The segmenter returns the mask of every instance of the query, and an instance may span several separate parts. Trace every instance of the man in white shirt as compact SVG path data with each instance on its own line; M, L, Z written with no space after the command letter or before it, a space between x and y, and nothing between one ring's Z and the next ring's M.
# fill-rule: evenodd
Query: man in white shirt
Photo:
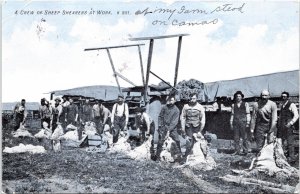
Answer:
M197 102L198 97L198 93L193 93L190 95L190 99L189 103L185 104L182 110L182 111L180 119L181 119L181 123L182 131L186 133L186 134L189 138L191 142L191 146L186 151L184 159L189 155L196 141L195 135L197 137L204 138L202 132L204 128L205 124L205 110L203 106Z
M124 96L121 94L119 94L118 97L118 102L114 104L112 111L111 119L112 123L113 141L113 143L116 143L118 140L118 138L120 131L124 131L126 128L128 123L129 115L128 105L124 102Z
M284 150L284 151L288 152L289 160L293 161L292 162L296 160L295 155L295 148L293 144L294 144L295 140L295 136L292 131L295 131L295 124L297 124L299 116L298 111L296 105L289 100L289 93L287 92L282 92L281 96L283 101L281 106L280 117L279 115L277 137L281 139L282 140L282 144L284 145L288 144L288 151L286 147L287 146L283 146Z

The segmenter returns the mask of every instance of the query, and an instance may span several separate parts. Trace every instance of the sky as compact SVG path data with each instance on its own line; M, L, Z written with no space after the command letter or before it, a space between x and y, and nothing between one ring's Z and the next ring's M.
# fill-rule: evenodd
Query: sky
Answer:
M227 80L272 73L299 69L299 2L294 1L153 1L33 1L2 1L2 102L10 102L19 101L23 98L31 102L38 102L43 97L50 98L50 91L69 89L78 87L96 85L117 85L106 50L85 51L83 49L132 44L144 44L141 48L143 66L146 71L149 48L149 41L130 41L130 38L179 34L190 34L183 37L178 75L178 81L196 79L204 83L223 80ZM174 80L178 38L155 39L152 56L151 71L173 84ZM125 48L109 49L116 70L136 85L142 85L142 80L139 55L137 46ZM149 84L157 84L161 81L150 74ZM128 87L133 86L119 78L121 87Z

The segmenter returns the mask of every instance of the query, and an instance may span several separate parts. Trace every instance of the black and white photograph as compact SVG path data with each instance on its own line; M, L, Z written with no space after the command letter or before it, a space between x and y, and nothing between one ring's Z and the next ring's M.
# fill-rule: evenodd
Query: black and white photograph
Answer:
M2 54L1 133L2 159L1 194L24 193L300 193L299 169L299 1L291 0L222 1L212 0L163 0L155 1L133 0L65 0L61 1L13 0L2 0L1 4L2 12Z

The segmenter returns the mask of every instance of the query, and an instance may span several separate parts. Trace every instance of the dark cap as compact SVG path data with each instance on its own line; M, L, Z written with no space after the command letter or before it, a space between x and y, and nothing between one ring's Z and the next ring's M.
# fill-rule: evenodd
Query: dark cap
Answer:
M235 100L236 98L236 97L239 93L242 97L243 98L244 98L244 94L240 91L236 91L238 92L235 92L234 97Z
M55 101L59 101L60 103L61 100L58 96L57 98L56 96Z
M122 94L118 94L118 98L120 98L124 99L124 95Z
M105 101L101 99L100 99L96 101L98 102L97 103L101 104Z

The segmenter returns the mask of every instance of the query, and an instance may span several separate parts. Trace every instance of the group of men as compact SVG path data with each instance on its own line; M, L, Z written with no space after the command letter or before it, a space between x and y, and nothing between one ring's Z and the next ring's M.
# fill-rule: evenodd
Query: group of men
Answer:
M252 114L250 116L250 107L248 103L243 101L244 95L241 91L237 91L234 95L230 120L230 127L234 132L235 150L235 154L245 155L249 153L249 139L255 139L259 151L264 147L265 140L269 143L274 142L276 137L280 139L287 151L287 155L290 159L295 160L294 140L291 137L295 131L295 125L298 120L298 110L294 103L289 102L289 92L282 92L281 96L283 101L280 112L279 119L277 117L277 104L269 99L271 94L266 90L262 90L259 102L254 102ZM174 95L168 96L166 104L162 108L159 115L157 131L158 135L158 142L155 150L153 137L151 144L151 160L160 160L160 155L162 151L165 140L169 137L173 139L176 144L177 150L174 161L185 162L188 155L190 154L197 139L204 139L203 132L205 124L205 110L203 106L197 102L198 96L197 92L190 95L189 103L185 104L181 112L175 104L176 100ZM63 97L63 101L59 98L55 98L55 102L54 106L50 106L49 102L45 99L41 100L40 114L42 122L48 123L53 131L60 123L64 129L70 124L77 126L81 129L79 125L89 121L95 122L98 134L102 134L105 124L109 125L111 134L113 135L113 143L117 143L120 132L125 131L128 124L129 116L128 104L124 100L124 96L120 94L116 103L113 105L112 112L103 105L103 101L99 100L92 106L87 98L84 104L78 107L74 102L72 98ZM146 112L146 107L140 107L136 110L135 123L135 127L141 134L142 142L146 140L146 136L154 135L155 129L153 120ZM16 129L19 128L20 124L25 122L26 115L24 98L15 108ZM191 142L184 153L182 155L180 140L178 131ZM240 147L240 138L243 142ZM180 122L180 127L177 126Z
M278 118L276 103L270 100L270 94L268 90L263 90L259 100L253 104L253 108L252 115L250 115L250 108L247 102L243 101L244 96L241 91L237 91L234 95L234 103L232 104L232 108L230 120L230 127L234 132L235 150L234 154L247 155L250 150L249 147L249 140L255 140L257 145L257 149L258 153L263 147L265 143L269 144L274 142L277 137L282 144L282 145L288 159L293 163L296 159L295 154L294 137L294 133L298 133L294 125L297 124L299 116L296 105L289 100L289 92L282 92L281 96L282 100L282 104L280 106L280 112ZM242 148L240 145L240 139L242 139Z

